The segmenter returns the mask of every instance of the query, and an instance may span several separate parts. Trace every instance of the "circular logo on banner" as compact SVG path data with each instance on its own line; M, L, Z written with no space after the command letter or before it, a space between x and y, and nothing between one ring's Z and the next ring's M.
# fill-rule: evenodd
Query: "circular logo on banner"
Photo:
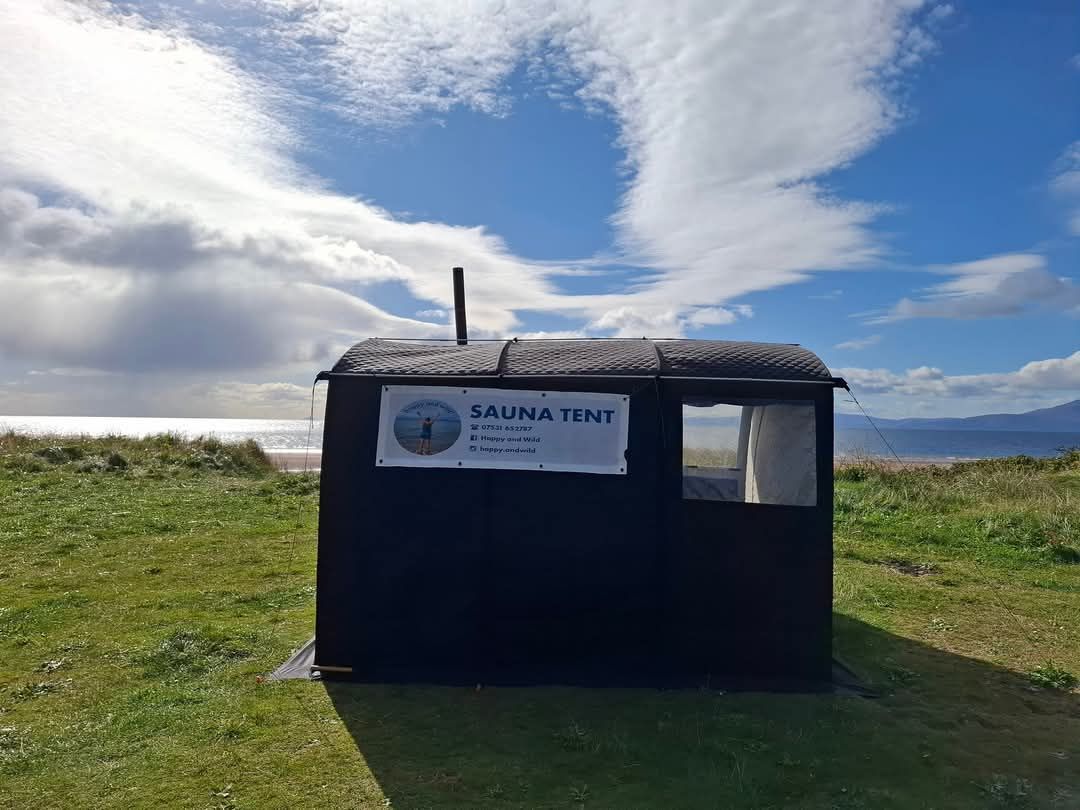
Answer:
M461 418L454 408L444 401L433 399L424 399L415 401L401 408L394 420L394 434L401 447L411 453L422 456L433 455L443 452L455 443L461 432Z

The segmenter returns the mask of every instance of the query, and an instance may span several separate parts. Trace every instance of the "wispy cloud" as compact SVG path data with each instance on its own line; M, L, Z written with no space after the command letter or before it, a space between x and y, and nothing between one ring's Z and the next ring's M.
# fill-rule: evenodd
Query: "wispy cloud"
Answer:
M870 229L877 206L833 197L814 180L852 161L888 134L900 116L892 98L899 75L932 52L932 27L943 12L922 13L914 0L789 2L767 16L753 4L642 3L630 10L622 2L478 2L468 12L425 2L319 3L279 0L240 4L250 25L241 32L206 24L197 5L171 7L151 24L135 7L44 1L0 6L4 45L0 52L0 227L0 353L45 367L194 373L259 368L284 376L312 369L356 336L446 334L448 327L408 313L391 313L365 300L374 285L396 282L435 311L451 305L444 265L464 264L470 271L470 322L480 334L512 334L523 310L558 312L585 329L618 334L678 333L733 322L752 313L731 303L747 293L801 281L819 270L866 265L881 253ZM512 254L498 237L482 229L400 221L373 204L337 194L303 167L306 105L321 104L359 128L395 127L460 106L498 116L512 107L505 80L520 65L539 62L586 108L613 117L629 178L614 218L619 234L614 256L653 271L609 295L567 295L552 283L556 274L591 269L589 262L540 263Z
M901 299L887 311L865 313L867 322L877 324L920 318L970 319L1014 315L1035 306L1080 314L1080 289L1070 279L1056 276L1048 271L1045 256L1033 253L1014 253L998 255L974 261L927 268L931 272L952 277L947 281L926 288L919 297Z
M879 209L875 205L834 199L816 185L813 179L851 161L888 133L900 115L888 94L901 70L915 66L933 50L933 28L951 12L949 6L933 6L920 23L913 16L918 3L788 2L779 13L764 15L752 5L683 4L676 14L670 6L642 3L629 10L623 2L480 2L467 19L428 2L283 4L282 38L323 43L317 50L285 49L302 60L305 75L325 75L350 102L346 111L362 125L397 125L425 111L443 111L456 104L499 114L510 106L503 80L520 61L543 65L537 73L554 76L588 109L609 112L617 121L631 181L615 215L623 259L658 270L654 279L616 293L552 300L543 307L586 314L591 324L622 323L620 335L671 327L691 304L721 305L745 293L802 281L811 271L864 265L877 257L880 249L867 228ZM822 42L845 42L842 50L820 47Z
M448 317L448 313L447 310L441 309L429 309L427 310L421 310L416 312L416 317L428 321L441 323L446 321Z
M73 367L75 368L63 367L46 369L32 369L27 373L31 376L38 376L49 375L61 377L90 377L113 376L116 372L107 372L100 369Z
M648 336L677 337L688 331L706 327L733 324L740 318L752 317L753 309L746 305L737 305L729 308L716 306L690 308L690 307L627 305L605 311L603 315L587 324L585 328L593 333L612 332L620 336Z
M1072 393L1080 392L1080 350L1066 357L1032 361L1012 372L968 375L948 375L938 368L924 366L896 373L884 369L838 368L833 371L847 380L858 394L897 394L909 397L962 398L1008 397Z
M840 350L859 350L871 347L880 343L881 339L881 334L875 334L863 338L859 338L841 342L835 345L834 348Z
M1056 170L1050 184L1051 193L1064 204L1066 208L1067 227L1072 235L1080 237L1080 141L1076 141L1067 148L1057 163Z

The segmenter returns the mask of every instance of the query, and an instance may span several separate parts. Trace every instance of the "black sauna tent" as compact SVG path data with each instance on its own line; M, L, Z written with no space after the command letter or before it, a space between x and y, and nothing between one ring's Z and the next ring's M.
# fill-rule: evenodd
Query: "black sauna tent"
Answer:
M319 533L315 666L324 676L367 681L463 684L740 685L805 688L831 680L833 388L842 384L813 353L799 346L725 341L624 339L491 341L464 345L370 339L354 345L323 378L329 380L324 429ZM626 472L620 475L505 469L441 469L376 466L376 448L382 387L396 385L613 393L629 396ZM741 406L737 446L722 464L698 465L683 455L683 432L694 430L694 410L721 403Z

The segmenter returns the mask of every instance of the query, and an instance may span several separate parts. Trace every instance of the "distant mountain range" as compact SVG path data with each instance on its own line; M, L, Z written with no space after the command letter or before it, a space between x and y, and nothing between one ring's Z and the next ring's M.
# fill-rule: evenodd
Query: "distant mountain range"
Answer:
M956 430L975 431L981 430L1080 433L1080 399L1055 406L1017 414L991 414L960 418L917 418L897 419L873 418L879 428L897 430ZM853 429L869 428L866 418L860 414L836 414L836 428Z

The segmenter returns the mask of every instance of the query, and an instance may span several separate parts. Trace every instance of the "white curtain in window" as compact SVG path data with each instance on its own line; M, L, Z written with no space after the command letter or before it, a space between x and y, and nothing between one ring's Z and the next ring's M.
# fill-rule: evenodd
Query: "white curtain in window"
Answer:
M752 407L746 462L745 500L749 503L779 504L809 506L816 505L816 435L815 412L813 405L799 404L771 404Z

